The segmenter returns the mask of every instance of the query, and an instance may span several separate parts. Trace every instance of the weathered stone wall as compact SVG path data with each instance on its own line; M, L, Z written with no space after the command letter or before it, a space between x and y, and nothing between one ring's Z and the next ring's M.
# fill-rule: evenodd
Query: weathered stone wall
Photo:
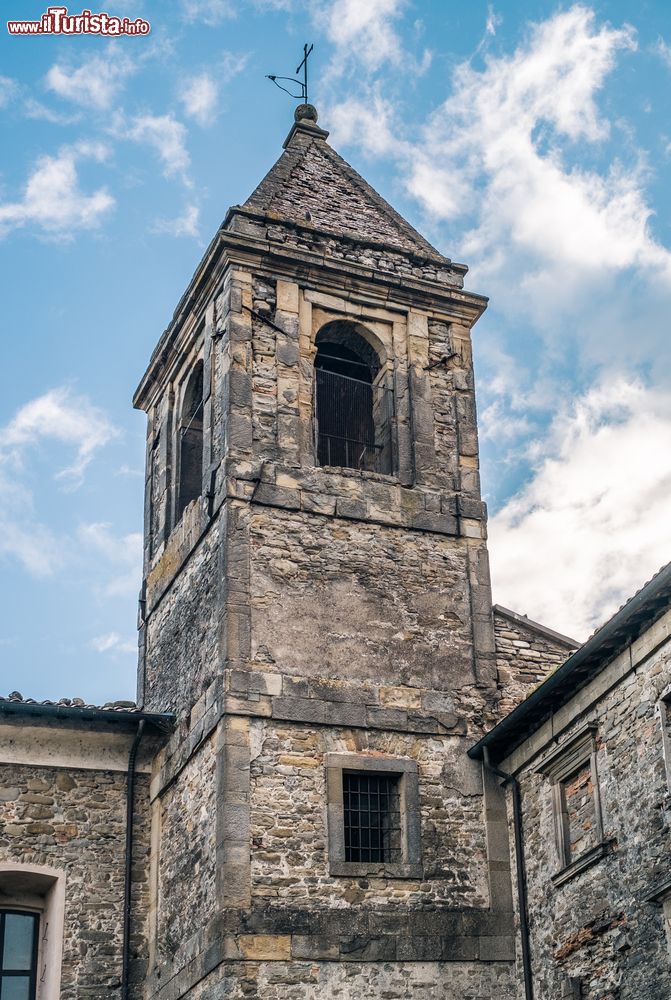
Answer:
M307 250L348 267L353 264L372 273L387 273L405 279L412 279L463 287L463 277L438 260L430 260L397 250L373 240L367 246L365 241L343 235L337 238L328 232L319 231L305 225L269 224L265 222L257 225L247 223L244 228L256 230L260 239L267 234L268 238L285 249L299 252ZM231 227L236 231L242 227L236 219Z
M148 706L176 708L181 724L160 762L153 786L161 806L157 964L148 990L160 1000L186 996L358 996L479 998L509 995L513 951L504 807L494 791L487 800L480 771L466 759L465 748L493 720L497 698L484 505L480 499L470 329L484 307L483 300L462 291L464 269L441 257L339 160L301 136L243 209L234 209L218 239L223 265L213 256L160 348L154 382L145 381L147 409L172 392L191 352L203 349L207 399L203 501L147 563L144 687ZM418 763L423 870L358 878L333 876L326 829L325 754L350 749L410 758ZM381 376L394 393L392 476L317 467L314 444L314 367L317 335L328 323L344 319L364 327L379 356Z
M457 717L465 716L460 701L471 698L476 678L473 660L467 546L450 538L375 525L267 508L255 508L250 528L252 648L252 661L283 673L332 679L351 677L353 663L360 681L449 692Z
M500 694L498 717L503 718L519 704L555 669L579 646L557 635L531 621L525 622L523 617L494 605L494 623L496 647L497 683Z
M380 908L430 910L441 907L489 907L485 834L480 767L465 756L469 740L456 737L427 737L275 723L270 720L254 720L251 732L251 778L252 896L255 901L264 900L276 907L346 907L372 909ZM421 814L423 878L417 880L374 877L359 879L333 877L329 875L326 812L326 752L365 753L411 758L418 761Z
M477 964L466 962L444 963L423 962L337 963L321 962L251 961L227 966L186 994L187 1000L213 1000L225 996L231 1000L347 1000L369 1000L374 997L389 1000L515 1000L509 966L497 962Z
M0 767L0 862L50 867L65 872L65 916L60 1000L105 1000L119 996L122 961L122 924L124 893L126 808L126 777L124 773L5 764ZM148 779L138 774L134 839L133 928L131 951L135 977L142 978L146 969L147 942L146 937L148 856L149 850Z
M537 771L539 762L556 743L543 743L536 733L533 753L530 757L522 747L516 754L528 757L521 776L533 967L536 995L546 1000L562 1000L565 996L593 1000L666 1000L671 994L671 965L660 904L649 901L656 884L668 875L668 848L671 829L671 799L664 757L659 697L671 682L671 643L667 640L650 656L654 641L631 670L628 649L602 675L576 697L575 720L561 735L561 746L590 722L596 725L598 783L603 820L604 855L557 885L552 878L561 868L556 848L551 785L549 778ZM570 823L577 852L595 845L596 818L586 779L578 805L583 814L583 830ZM667 635L671 620L659 627L658 637ZM515 763L510 757L504 767Z
M175 712L181 715L188 711L207 688L216 674L218 661L219 624L222 611L221 603L222 553L219 544L219 522L215 520L207 532L201 501L195 501L185 510L181 524L173 533L160 560L150 573L147 582L148 623L146 629L143 690L145 708L150 711Z
M216 894L216 842L217 820L215 735L209 735L160 797L160 850L158 860L158 887L156 941L157 962L161 964L170 959L184 947L198 927L205 926L218 910Z
M277 344L277 332L262 319L255 319L252 325L252 380L253 438L256 448L271 456L276 448L278 431L277 418L277 397L278 363L276 354ZM261 316L273 316L276 305L276 286L274 282L255 277L253 288L252 308Z

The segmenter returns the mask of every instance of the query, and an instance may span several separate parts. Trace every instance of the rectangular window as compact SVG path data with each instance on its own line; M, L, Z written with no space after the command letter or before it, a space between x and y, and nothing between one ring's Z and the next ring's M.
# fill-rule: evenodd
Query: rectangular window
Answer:
M327 753L326 760L329 872L334 877L375 875L391 878L421 878L423 872L421 860L421 829L418 764L410 758L377 756L373 754L349 754Z
M587 760L573 773L561 781L561 793L563 801L564 818L565 854L569 864L597 844L597 824L595 791L592 772L591 760Z
M38 940L38 930L39 918L37 914L2 909L0 913L0 1000L35 1000L37 980Z
M397 863L401 861L401 824L399 790L399 775L393 775L343 771L343 793L345 856L346 862Z
M560 870L553 878L554 884L559 884L593 864L606 854L612 843L604 841L604 836L598 780L596 732L594 725L589 725L543 760L538 771L550 779L552 787L552 796L557 852Z

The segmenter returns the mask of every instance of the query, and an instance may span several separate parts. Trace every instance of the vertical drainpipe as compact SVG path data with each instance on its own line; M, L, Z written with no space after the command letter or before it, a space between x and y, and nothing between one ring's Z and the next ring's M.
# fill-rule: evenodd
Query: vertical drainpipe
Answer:
M122 977L121 992L121 1000L129 1000L130 994L130 945L131 911L132 869L133 835L134 801L136 770L136 760L145 725L145 720L141 719L138 724L138 728L130 750L127 777L126 830L123 923Z
M525 995L525 1000L534 1000L534 994L531 968L526 875L524 853L521 794L519 782L516 777L501 770L491 763L488 749L485 745L483 749L483 762L486 769L491 773L503 779L504 784L510 784L512 793L516 867L522 960Z

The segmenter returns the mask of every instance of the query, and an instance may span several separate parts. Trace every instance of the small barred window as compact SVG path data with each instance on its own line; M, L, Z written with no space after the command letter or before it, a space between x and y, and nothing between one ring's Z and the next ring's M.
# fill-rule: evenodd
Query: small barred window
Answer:
M401 861L401 820L399 786L400 780L398 775L364 773L343 771L343 796L345 855L346 862L397 863Z
M421 878L423 873L421 857L421 826L418 763L411 758L359 753L326 753L326 765L329 871L334 877L361 877L368 874L383 875L388 878Z

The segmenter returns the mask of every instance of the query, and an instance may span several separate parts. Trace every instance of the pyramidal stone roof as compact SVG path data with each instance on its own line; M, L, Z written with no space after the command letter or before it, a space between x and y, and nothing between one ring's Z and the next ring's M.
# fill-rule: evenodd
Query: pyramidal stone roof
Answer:
M276 221L311 226L316 229L364 242L381 243L404 253L446 262L446 258L385 201L326 141L329 133L316 126L317 114L312 105L301 105L296 110L296 121L284 145L284 152L244 204L243 208Z
M418 282L443 291L462 290L468 266L451 260L436 249L399 214L326 142L329 133L317 125L317 111L306 103L296 108L294 124L284 144L284 152L243 205L231 206L176 307L172 319L155 348L148 367L134 395L134 406L144 409L150 388L157 382L157 373L165 362L168 346L174 343L183 322L224 257L223 248L232 247L237 251L275 252L284 257L341 271L351 271L366 278L394 283ZM466 293L480 302L483 309L486 299Z

